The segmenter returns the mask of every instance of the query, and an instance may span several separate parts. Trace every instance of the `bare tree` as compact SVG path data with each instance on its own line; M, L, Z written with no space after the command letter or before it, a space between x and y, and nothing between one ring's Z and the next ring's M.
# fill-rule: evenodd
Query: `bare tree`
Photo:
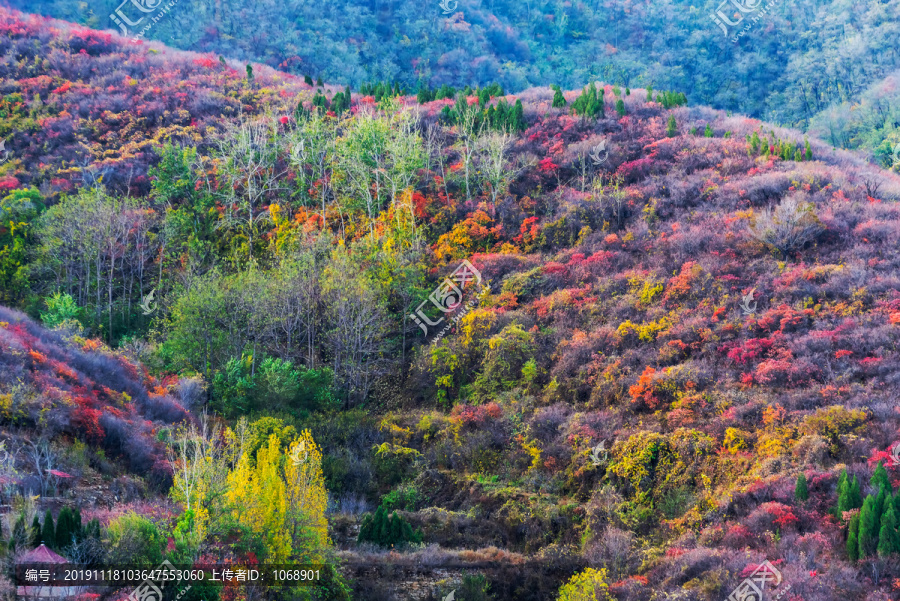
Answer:
M793 195L784 198L774 210L767 208L750 223L749 230L752 237L776 251L783 259L787 259L789 255L817 237L825 229L815 212L815 206L811 203L802 201L798 196Z
M36 442L31 440L26 440L26 445L23 450L30 463L35 467L35 472L39 480L41 488L41 496L46 496L49 484L55 484L55 477L50 473L56 464L56 457L50 448L49 441L45 438L41 437Z
M206 159L200 158L199 172L206 173L206 179L210 192L222 199L226 209L221 225L225 227L236 226L246 237L249 257L252 262L257 229L261 223L269 220L269 214L261 209L272 194L281 189L280 183L288 171L280 160L281 146L276 122L271 116L255 121L242 121L229 125L225 133L216 142L212 167L208 165ZM209 172L212 168L215 172L214 176Z
M511 179L515 176L516 170L509 162L509 151L512 146L514 138L506 132L493 132L478 138L476 145L478 152L478 162L483 178L491 197L492 212L500 195L506 193Z
M592 180L592 201L596 202L605 218L608 213L611 218L615 220L615 231L620 230L624 223L625 217L625 210L627 206L627 195L625 191L622 187L622 180L621 176L615 176L606 181L602 175Z

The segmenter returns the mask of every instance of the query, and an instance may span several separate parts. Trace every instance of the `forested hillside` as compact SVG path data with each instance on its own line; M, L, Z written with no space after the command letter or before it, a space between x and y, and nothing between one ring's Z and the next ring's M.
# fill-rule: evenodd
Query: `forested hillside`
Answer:
M483 86L495 81L516 92L531 86L557 84L573 89L594 78L623 86L678 89L698 103L766 119L775 123L806 128L810 119L833 106L858 103L864 92L900 68L900 1L854 2L847 0L817 0L805 2L706 2L695 4L681 0L660 2L602 1L594 2L494 0L454 0L429 2L341 0L323 5L298 0L245 3L239 0L178 2L144 36L182 49L219 54L357 87L368 80L397 80L413 91L422 80L430 85ZM135 37L165 3L152 1L122 4L113 0L91 0L75 3L58 0L11 0L12 7L69 20L95 28L122 31L110 17L118 8L131 22L146 17L126 34ZM718 11L734 25L725 33L711 16ZM897 102L893 99L892 143L898 143ZM870 116L884 121L884 113L872 112ZM873 152L881 141L866 148Z
M704 106L678 88L629 87L615 77L579 79L574 90L539 86L508 94L501 75L473 76L462 90L433 84L405 94L395 82L338 87L215 55L177 51L38 17L0 11L0 132L6 151L0 170L0 334L0 499L9 509L0 523L7 565L44 539L71 561L157 566L161 561L246 566L295 562L323 567L321 586L292 589L298 599L560 600L725 599L762 565L777 568L779 592L790 601L889 600L900 590L900 412L898 406L900 176L815 137ZM212 585L192 587L180 601L223 601L278 592ZM37 494L31 441L39 441L59 475ZM97 525L71 526L75 511Z

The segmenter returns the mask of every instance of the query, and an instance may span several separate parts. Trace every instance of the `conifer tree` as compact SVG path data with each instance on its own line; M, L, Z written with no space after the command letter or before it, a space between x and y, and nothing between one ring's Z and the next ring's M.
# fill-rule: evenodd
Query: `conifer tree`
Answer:
M82 518L80 508L76 507L73 513L73 521L72 521L74 533L77 543L84 539L84 530L82 522Z
M314 83L311 77L308 74L304 76L304 83L312 87Z
M863 503L860 484L856 475L854 476L850 486L849 495L850 509L861 508Z
M805 138L804 159L806 161L812 160L812 153L810 145L808 138Z
M48 509L45 514L41 536L42 536L41 542L49 547L54 547L56 540L54 524L53 518L51 513Z
M253 69L251 65L247 63L246 68L247 80L252 82L253 78Z
M566 101L562 92L561 88L557 85L553 85L552 87L554 91L552 102L552 108L561 108L566 106Z
M517 99L513 109L512 122L514 125L515 131L520 132L527 130L527 124L524 117L523 107L520 99Z
M620 97L616 102L616 110L618 114L620 117L624 117L626 113L626 110L624 102Z
M316 81L316 85L319 86L324 86L324 83L321 77L322 76L318 76Z
M886 557L894 553L900 553L900 534L897 529L897 520L892 501L888 502L886 510L882 517L878 540L877 552L880 557Z
M55 536L55 548L62 549L72 544L72 519L71 510L67 507L63 507L60 511L57 520Z
M30 543L32 548L36 547L40 544L41 540L41 526L39 518L37 514L35 514L31 525L30 536Z
M21 514L16 521L11 533L8 543L8 548L10 552L15 551L18 547L19 544L26 544L28 541L28 534L26 528L25 516Z
M809 496L807 478L803 472L801 472L798 477L796 482L795 491L795 495L796 499L800 501L807 501Z
M647 102L651 102L652 100L652 95L653 89L652 85L647 87L646 93L646 97L645 101Z
M707 123L704 130L704 137L709 138L713 137L714 134L712 129L709 123Z
M677 136L677 124L674 115L669 115L667 126L666 135L669 138Z
M885 490L888 494L893 494L893 488L888 474L881 461L879 461L870 480L870 485L877 491L881 489Z
M868 495L865 500L859 515L859 532L858 536L859 550L859 558L863 559L871 555L876 551L878 530L877 532L876 498L872 495Z
M750 154L751 156L759 154L761 143L758 132L754 131L750 139Z
M851 518L849 526L846 548L848 556L851 562L856 562L860 558L858 537L860 517L858 513Z

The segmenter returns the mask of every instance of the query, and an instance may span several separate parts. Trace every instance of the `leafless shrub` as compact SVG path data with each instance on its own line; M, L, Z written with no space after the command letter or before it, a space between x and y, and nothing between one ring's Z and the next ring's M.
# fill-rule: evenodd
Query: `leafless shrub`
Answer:
M583 554L585 558L592 566L604 567L609 571L611 579L618 580L631 573L639 564L639 560L633 548L633 535L629 532L609 526L602 535L589 543L585 549Z
M786 259L791 253L800 249L805 245L815 239L824 229L815 212L815 207L810 203L802 201L797 195L785 197L775 209L766 209L752 221L749 227L751 236L777 252L781 257Z

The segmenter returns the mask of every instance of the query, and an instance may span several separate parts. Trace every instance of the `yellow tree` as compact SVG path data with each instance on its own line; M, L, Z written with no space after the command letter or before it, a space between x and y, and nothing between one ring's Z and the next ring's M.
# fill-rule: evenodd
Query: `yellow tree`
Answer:
M285 563L289 560L300 560L310 563L321 561L321 552L329 543L325 513L327 498L321 466L321 452L308 431L304 431L291 445L287 458L282 452L280 439L274 434L269 437L268 444L260 448L253 466L248 454L243 454L228 478L228 490L226 497L234 520L261 538L266 548L266 560L272 564Z
M607 601L610 597L608 592L609 586L606 580L607 574L605 569L599 569L588 568L583 571L574 575L567 583L560 588L557 601Z
M318 563L321 559L321 550L330 544L327 532L327 520L325 516L327 505L327 496L321 464L321 451L315 442L309 430L304 430L298 438L291 444L288 461L285 466L285 475L288 511L288 526L294 541L294 556L304 556L303 560L308 563Z
M267 560L274 564L286 563L291 554L291 542L285 527L287 508L285 483L279 472L279 464L283 458L278 437L273 434L269 439L268 444L258 450L255 465L251 465L249 454L242 455L235 468L228 476L228 490L226 498L235 521L263 539L266 549Z

